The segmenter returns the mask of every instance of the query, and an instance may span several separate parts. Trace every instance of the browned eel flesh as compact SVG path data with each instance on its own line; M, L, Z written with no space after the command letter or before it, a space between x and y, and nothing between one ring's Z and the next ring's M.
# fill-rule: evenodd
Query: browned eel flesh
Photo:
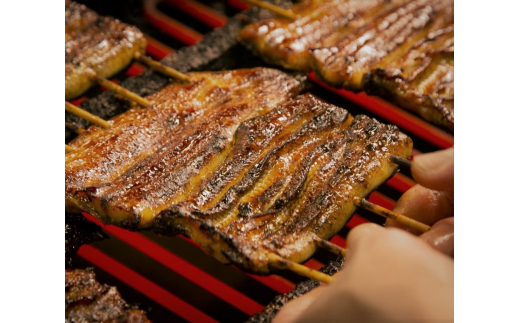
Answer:
M453 0L419 0L389 1L307 0L293 7L293 11L300 16L293 22L281 18L258 22L245 27L238 35L242 42L260 54L266 61L289 68L304 71L313 70L318 78L333 86L382 96L404 108L414 111L427 120L453 130L454 116L454 80L453 29L454 23Z
M353 197L365 197L398 170L390 160L390 154L405 158L411 155L412 142L395 127L382 124L365 116L353 117L345 110L324 102L309 94L297 96L299 84L295 79L279 71L267 69L254 69L231 72L211 73L191 73L191 77L203 74L205 79L221 77L221 86L225 86L228 79L249 77L250 81L243 81L241 90L211 108L205 107L188 121L173 123L177 126L168 133L163 131L145 136L150 141L148 150L132 154L120 147L140 147L142 140L139 129L147 129L153 124L124 128L126 117L136 109L119 116L121 130L115 131L128 139L105 139L98 143L91 136L113 129L103 130L93 127L70 144L79 148L67 156L66 197L68 205L91 213L104 221L135 229L151 227L164 234L185 234L197 241L204 250L224 262L231 262L247 270L264 274L270 272L271 256L276 254L299 263L309 258L315 250L315 237L329 239L343 226L354 212ZM87 158L97 158L97 163L86 162L77 155L82 148ZM161 138L156 141L149 139L155 135ZM188 85L174 84L179 89ZM95 157L99 152L106 157ZM177 116L178 112L168 112Z
M129 305L122 299L116 287L109 286L105 284L99 284L91 267L85 270L74 270L65 272L65 322L117 322L140 323L146 323L150 322L143 311Z
M66 155L65 171L66 183L66 212L87 211L107 222L125 223L129 226L140 227L149 227L158 206L163 205L190 186L194 177L203 169L214 167L230 147L234 131L242 121L273 108L279 103L298 93L300 84L297 80L277 70L257 68L253 69L210 73L206 72L188 73L191 82L187 84L174 83L146 98L155 103L147 109L134 108L110 120L110 128L106 130L93 126L70 143L76 150Z
M404 0L354 0L350 1L340 0L305 0L293 6L292 10L298 17L293 21L282 18L261 21L247 26L239 32L239 39L247 46L262 56L267 61L291 69L306 71L310 70L310 49L314 48L334 45L337 41L358 28L372 21L379 15L406 1Z
M127 25L114 18L101 16L84 6L72 1L65 6L65 100L72 99L80 95L93 85L86 73L87 68L91 68L100 76L107 78L112 76L119 72L131 62L135 51L145 53L146 41L143 34L135 27Z
M400 106L417 113L427 120L454 130L454 26L452 21L451 24L429 33L427 37L418 42L403 56L384 67L374 69L366 75L365 89L367 93L380 96L386 98Z
M398 169L389 159L390 154L405 157L411 154L411 140L399 132L395 126L387 126L365 116L352 117L346 111L318 100L310 94L298 97L270 114L250 120L237 134L235 151L227 157L220 170L208 177L198 191L190 197L160 213L155 221L156 230L163 233L179 232L189 236L201 245L205 251L223 262L231 262L246 270L262 274L272 271L273 254L299 263L309 258L317 249L315 238L329 239L343 227L355 210L353 197L366 197ZM268 119L296 108L300 111L307 110L313 117L300 116L300 121L287 124L281 128L276 136L265 137L263 122L274 123ZM245 157L258 148L252 159Z

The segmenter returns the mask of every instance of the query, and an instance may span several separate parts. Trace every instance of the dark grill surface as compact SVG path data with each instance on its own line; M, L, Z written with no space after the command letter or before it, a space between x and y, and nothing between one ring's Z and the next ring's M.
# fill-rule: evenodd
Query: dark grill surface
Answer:
M277 296L293 290L295 285L307 280L288 271L265 277L245 273L232 266L226 266L206 254L192 241L183 237L161 237L150 232L132 232L110 225L104 226L92 216L84 214L87 219L98 224L110 238L82 246L72 261L72 268L94 267L99 282L116 286L125 300L131 304L137 304L146 311L149 319L155 322L171 321L210 322L242 322L259 312ZM213 71L268 65L236 43L235 37L239 29L253 19L270 17L270 13L255 8L243 11L249 7L240 1L192 0L116 0L112 1L92 0L77 0L100 14L112 16L141 29L148 39L147 54L183 72L208 70ZM377 98L331 88L319 82L310 74L309 78L314 85L310 91L323 99L346 109L354 115L365 114L382 122L395 124L414 140L414 155L453 146L453 135L427 123L415 116ZM143 97L167 85L168 79L136 63L112 79ZM106 119L125 111L128 107L127 103L99 87L95 87L73 103ZM390 209L402 193L414 184L407 170L403 170L372 194L368 200ZM344 247L346 234L355 225L368 221L383 224L385 219L361 209L331 241ZM335 256L321 249L305 265L317 269L336 260ZM89 123L67 113L66 120L85 128ZM271 306L265 316L256 317L255 321L269 321L276 310ZM291 294L299 294L312 288L315 284L308 282ZM278 297L275 303L279 305L289 297ZM66 143L75 135L66 130ZM280 1L281 6L291 5L289 1Z

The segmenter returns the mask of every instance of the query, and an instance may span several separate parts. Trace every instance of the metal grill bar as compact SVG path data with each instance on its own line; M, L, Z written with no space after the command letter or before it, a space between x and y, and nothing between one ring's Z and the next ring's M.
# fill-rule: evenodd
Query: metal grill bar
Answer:
M167 4L177 8L182 11L188 14L194 18L200 21L213 28L221 27L226 24L228 19L224 16L219 13L200 3L196 1L188 0L163 0L163 2Z
M83 245L78 252L78 255L98 267L112 275L156 302L183 318L192 322L219 322L212 318L186 302L129 268L100 251L94 247L89 245Z
M112 225L104 225L98 220L92 216L87 214L86 216L90 221L94 222L102 227L104 231L113 235L124 242L165 266L218 297L247 314L252 315L260 311L264 307L253 300L221 282L205 272L185 261L181 258L159 245L140 234L135 232L128 231Z

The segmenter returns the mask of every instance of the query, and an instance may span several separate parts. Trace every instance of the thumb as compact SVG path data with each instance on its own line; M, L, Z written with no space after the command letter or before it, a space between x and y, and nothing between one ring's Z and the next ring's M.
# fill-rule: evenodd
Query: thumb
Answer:
M430 189L447 192L453 199L454 191L454 148L450 148L445 150L419 155L415 157L411 167L412 174L417 183Z

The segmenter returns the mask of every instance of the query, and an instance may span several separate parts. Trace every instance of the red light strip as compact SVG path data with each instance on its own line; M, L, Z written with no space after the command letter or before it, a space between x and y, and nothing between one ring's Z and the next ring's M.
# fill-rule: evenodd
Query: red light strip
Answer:
M178 40L187 45L192 45L196 43L202 39L203 35L188 27L180 23L166 15L160 12L156 7L159 0L145 0L143 10L145 18L152 24L166 33L173 38Z
M362 217L357 214L354 214L351 219L347 222L346 227L350 229L351 229L358 225L365 223L369 223L369 221Z
M84 101L88 99L88 97L84 96L77 99L73 100L70 101L71 104L78 106Z
M270 288L279 293L282 294L286 293L294 289L296 285L288 280L278 275L262 276L246 273L250 277L265 285ZM233 268L239 269L233 266Z
M342 248L345 248L346 244L346 239L338 235L336 235L329 241L332 243L333 243Z
M111 225L104 225L97 219L91 215L85 214L86 218L100 226L107 232L151 258L216 296L247 314L252 315L257 313L264 309L262 305L253 300L225 284L161 246L140 234L133 232Z
M131 77L132 77L136 76L140 74L145 70L146 70L146 67L139 63L135 62L125 71L125 75Z
M302 264L305 265L305 266L315 270L318 270L326 266L317 260L313 258L308 259L306 262Z
M383 207L391 210L394 206L395 205L395 201L378 192L373 192L370 196L368 200L373 203L379 205Z
M454 137L436 127L417 117L385 101L373 96L369 96L364 93L357 94L346 90L334 88L318 80L312 71L308 76L313 82L363 107L371 112L375 113L393 123L402 129L411 133L443 149L454 146Z
M163 0L163 3L173 6L195 18L201 21L210 27L215 28L221 27L227 23L228 18L215 11L204 5L198 2L190 0Z
M147 36L145 36L147 42L146 53L153 58L157 60L160 60L174 52L175 51L171 47L167 46L151 37Z
M398 173L396 173L393 177L388 180L387 180L386 184L401 193L405 192L416 184L414 180L402 174Z
M78 250L78 255L91 263L97 267L105 271L154 301L181 317L191 322L219 322L204 313L146 278L92 246L88 245L84 245Z
M227 3L230 6L236 9L236 10L243 11L248 9L251 7L250 5L239 0L228 0Z

